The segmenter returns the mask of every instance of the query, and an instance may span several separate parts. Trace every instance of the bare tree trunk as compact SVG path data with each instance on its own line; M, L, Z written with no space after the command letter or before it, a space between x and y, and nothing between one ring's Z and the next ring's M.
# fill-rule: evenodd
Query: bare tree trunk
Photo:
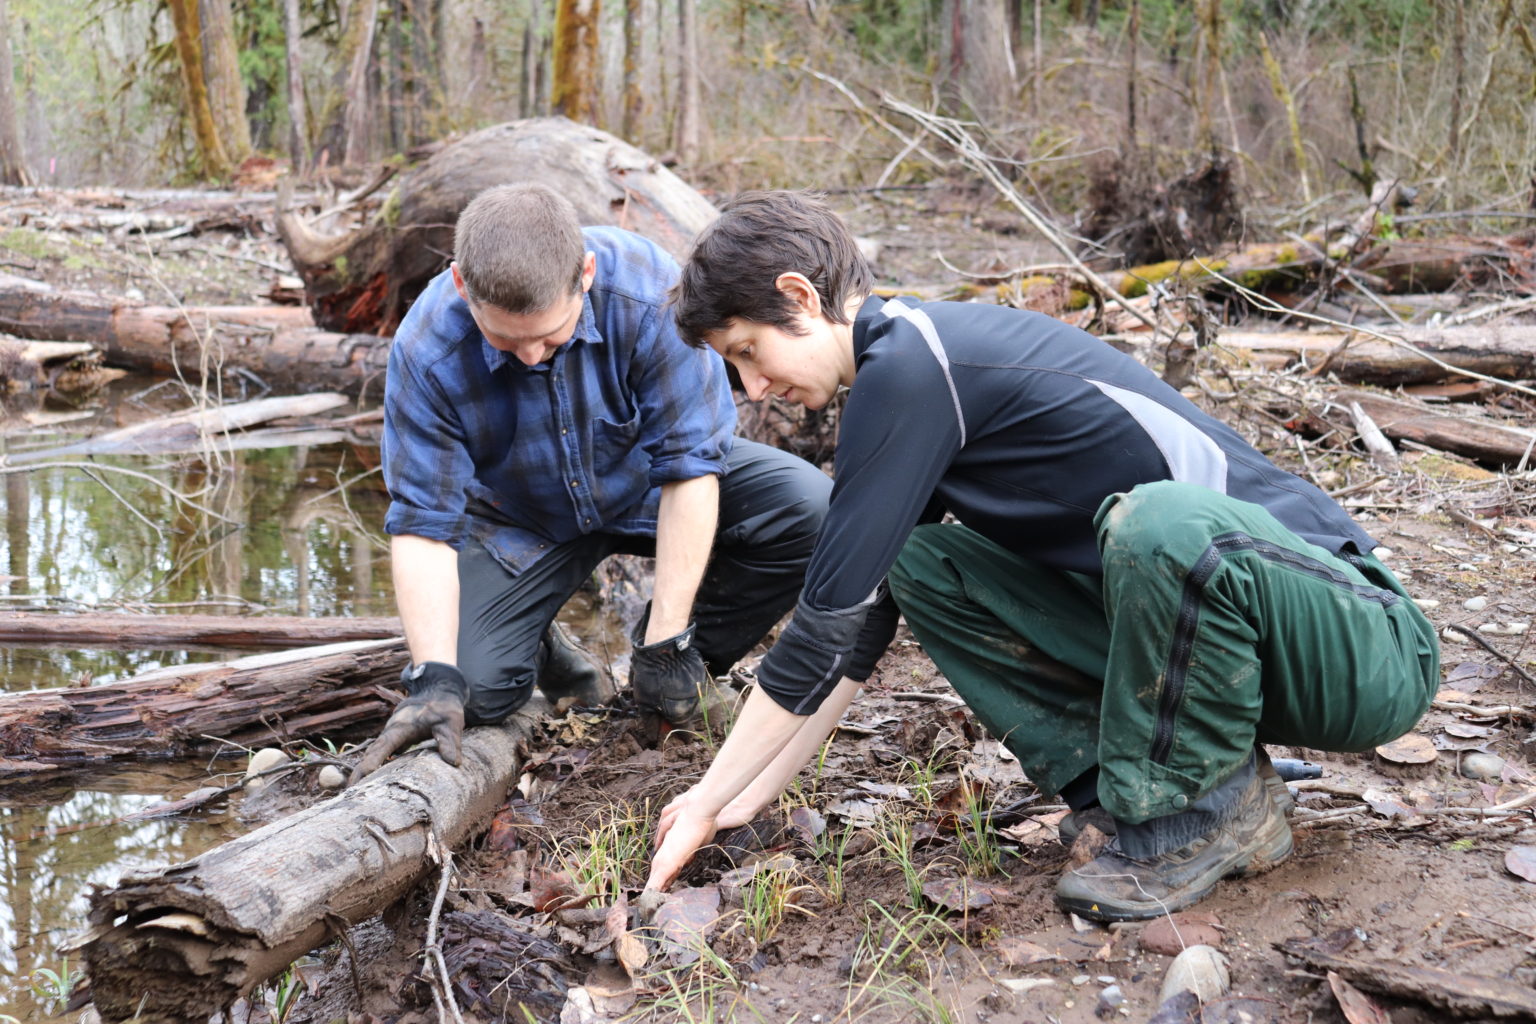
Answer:
M204 71L211 109L226 153L233 164L238 165L252 154L251 132L246 116L246 93L239 69L237 45L234 36L233 19L229 0L198 0L202 31L201 40Z
M1043 88L1044 48L1043 44L1044 32L1043 0L1034 0L1033 11L1033 52L1032 69L1031 112L1032 118L1038 121L1041 114L1041 95Z
M32 185L34 180L27 166L16 113L13 63L7 7L7 0L0 0L0 184L13 185Z
M1000 0L945 0L943 35L941 97L956 113L966 108L981 116L993 114L1011 105L1014 91L1014 72L1007 47L1006 12Z
M207 88L200 39L202 31L198 0L168 0L175 33L175 43L181 65L182 79L203 176L213 178L227 178L233 169L228 154L219 135Z
M306 173L310 165L309 130L302 76L302 68L299 47L302 36L300 12L300 0L282 0L285 37L287 100L289 116L289 147L291 164L296 173Z
M555 112L579 123L597 125L599 82L598 28L601 4L599 0L558 0L556 7L554 53L554 79L553 102Z
M1448 168L1454 171L1459 158L1462 111L1462 95L1465 87L1466 55L1466 32L1464 0L1451 0L1453 18L1452 53L1454 79L1451 100L1448 135Z
M698 162L700 144L700 94L697 64L697 0L678 0L679 58L678 101L676 127L678 157L683 166L691 168Z
M392 152L400 152L406 148L405 88L408 60L405 27L406 10L404 0L390 0L389 33L389 56L385 72L387 85L388 109L387 121L389 128L388 149Z
M624 68L621 137L636 145L640 145L640 133L645 110L644 91L642 79L644 65L643 38L645 0L626 0L624 23Z
M1131 4L1128 25L1128 39L1129 51L1127 81L1127 131L1123 156L1134 154L1137 148L1137 92L1138 58L1140 35L1140 0L1131 0Z
M355 0L351 7L343 47L347 70L345 91L344 148L343 162L354 167L369 161L372 152L370 126L373 119L368 84L378 13L378 0Z

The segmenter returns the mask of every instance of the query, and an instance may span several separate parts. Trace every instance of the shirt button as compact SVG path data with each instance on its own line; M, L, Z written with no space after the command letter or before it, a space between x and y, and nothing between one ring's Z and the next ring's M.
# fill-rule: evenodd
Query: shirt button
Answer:
M573 488L577 488L579 485L578 481L572 480L570 486Z
M1176 794L1173 798L1172 802L1175 807L1181 809L1185 808L1190 803L1188 796L1183 794Z

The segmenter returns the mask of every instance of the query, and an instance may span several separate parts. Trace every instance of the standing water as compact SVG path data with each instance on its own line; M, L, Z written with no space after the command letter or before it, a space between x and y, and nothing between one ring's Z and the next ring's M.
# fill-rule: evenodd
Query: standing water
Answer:
M388 502L379 473L376 439L360 430L305 434L303 446L128 456L63 455L4 473L4 534L0 539L0 610L379 616L394 614L382 520ZM89 886L112 884L123 872L181 861L244 830L225 804L174 818L121 822L126 815L207 784L224 784L218 774L242 771L244 760L137 765L25 783L0 783L0 1023L47 1021L64 1010L57 997L80 968L55 953L55 947L84 921ZM132 378L117 382L82 415L0 409L0 449L11 463L133 422L186 409L173 389ZM0 648L0 691L116 682L152 668L244 654L156 649L148 639L125 635L119 645L102 649Z

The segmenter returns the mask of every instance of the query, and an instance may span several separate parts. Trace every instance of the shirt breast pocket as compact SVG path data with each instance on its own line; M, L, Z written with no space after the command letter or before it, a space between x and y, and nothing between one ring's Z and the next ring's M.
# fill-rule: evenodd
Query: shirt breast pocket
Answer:
M591 450L591 464L600 476L623 471L642 471L648 461L638 444L641 431L640 417L637 413L625 422L615 422L599 416L592 419Z

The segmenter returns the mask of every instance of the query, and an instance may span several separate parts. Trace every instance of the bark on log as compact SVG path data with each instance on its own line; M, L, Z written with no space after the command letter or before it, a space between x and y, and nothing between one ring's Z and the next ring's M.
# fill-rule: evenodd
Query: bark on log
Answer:
M87 293L59 291L47 284L0 273L0 331L23 338L88 342L101 348L112 365L164 375L182 372L196 379L200 368L207 365L211 374L240 370L255 375L270 387L290 390L323 388L355 395L371 384L381 392L390 339L370 335L340 334L315 328L308 309L291 307L155 307Z
M1512 468L1524 461L1529 467L1536 458L1536 432L1496 424L1491 422L1436 413L1420 405L1361 391L1340 391L1330 398L1346 409L1356 403L1385 435L1396 440L1405 439L1504 468Z
M1248 352L1257 364L1274 368L1288 368L1297 364L1308 365L1315 374L1330 374L1347 383L1367 383L1383 386L1426 383L1455 379L1460 375L1408 349L1363 334L1340 332L1260 332L1222 329L1218 342L1226 348ZM1392 333L1430 356L1454 367L1502 379L1528 379L1536 376L1536 325L1404 329Z
M116 886L91 895L88 930L71 946L83 956L93 1002L107 1023L129 1019L201 1022L286 968L294 959L395 902L432 869L436 848L458 846L494 816L518 775L531 725L548 710L544 701L538 697L504 724L466 730L460 768L451 768L431 751L409 754L328 801L275 822L180 865L123 878Z
M154 670L122 682L94 686L59 688L0 695L0 785L52 771L104 763L121 758L180 756L219 745L219 739L246 746L323 734L382 721L393 705L382 688L395 683L408 655L403 639L360 642L253 656L228 662Z
M284 649L365 640L388 639L403 635L399 618L313 618L298 616L257 617L204 615L78 614L0 612L0 643L19 643L54 646L73 645L133 646L138 648L183 647L187 646Z
M518 182L544 183L571 200L583 225L618 225L648 236L680 259L695 235L717 215L712 205L695 190L642 151L605 132L561 118L535 118L489 127L448 145L396 181L390 195L364 228L342 236L322 236L293 213L279 211L278 231L305 283L317 325L336 331L390 334L425 283L448 264L458 214L475 194L495 185Z
M1317 969L1333 971L1364 990L1395 997L1420 1000L1460 1016L1479 1017L1489 1016L1528 1019L1536 1018L1536 992L1529 987L1506 979L1471 976L1434 968L1410 966L1376 960L1369 961L1342 956L1321 948L1321 941L1292 939L1276 945L1277 949Z

